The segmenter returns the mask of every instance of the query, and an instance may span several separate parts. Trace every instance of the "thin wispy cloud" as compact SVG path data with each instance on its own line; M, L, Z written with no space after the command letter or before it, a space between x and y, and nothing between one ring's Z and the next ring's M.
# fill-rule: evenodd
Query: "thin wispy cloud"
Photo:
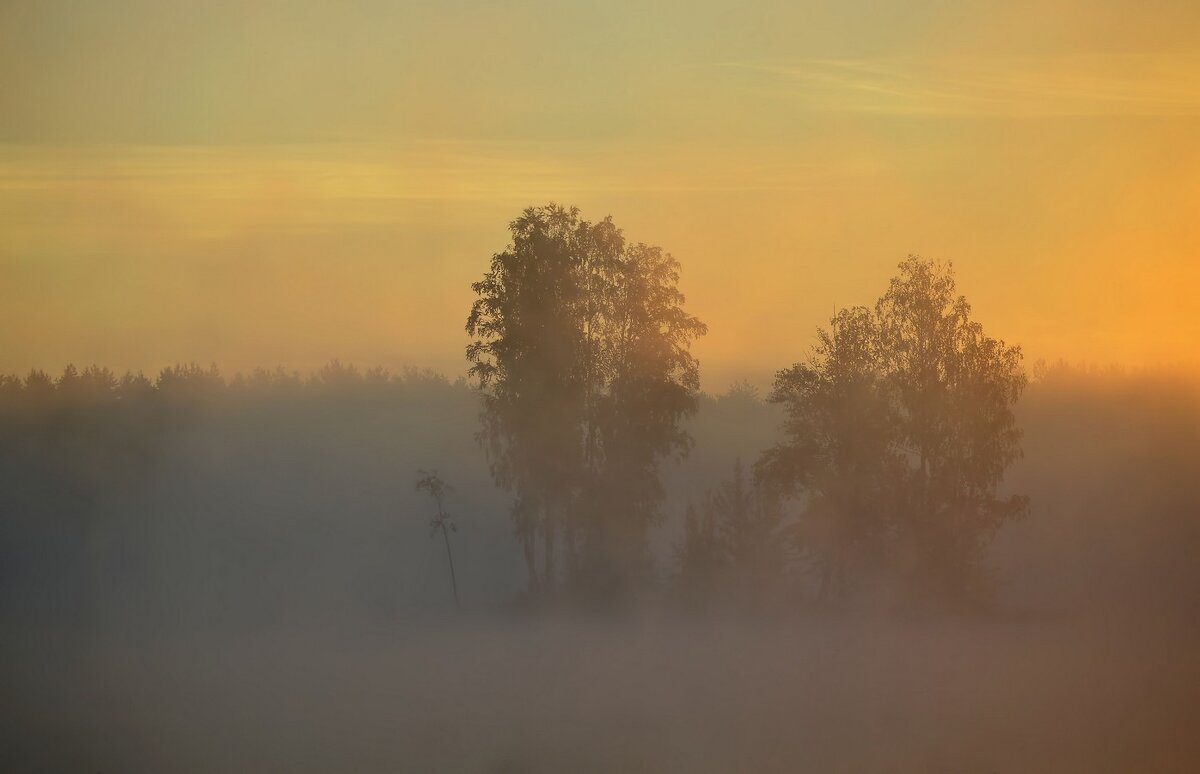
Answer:
M1200 115L1200 55L1164 54L1001 58L877 59L806 59L789 62L725 62L719 66L762 75L765 88L774 96L796 100L815 111L944 116L1013 116Z
M549 198L678 195L762 191L810 190L879 172L879 162L868 155L832 161L794 154L782 158L753 148L625 143L528 143L450 141L258 146L107 146L83 147L0 145L0 215L12 215L7 240L36 226L30 215L48 209L61 213L64 204L105 232L115 227L110 208L121 206L134 209L143 231L148 213L167 220L173 234L221 233L223 221L262 226L276 219L290 227L393 220L404 202L471 202L519 206Z

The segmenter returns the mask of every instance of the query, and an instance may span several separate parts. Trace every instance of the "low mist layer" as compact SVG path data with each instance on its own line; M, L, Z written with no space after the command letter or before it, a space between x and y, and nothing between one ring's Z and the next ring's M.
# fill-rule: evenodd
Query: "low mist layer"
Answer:
M672 603L685 507L776 437L780 413L745 387L702 401L688 427L697 444L685 463L665 467L666 519L653 533L659 591L639 614L591 620L529 618L512 606L523 586L519 547L476 440L476 399L468 387L425 374L363 375L334 365L307 381L271 374L228 383L201 369L180 369L154 386L135 381L106 393L58 388L40 395L6 381L3 418L3 618L7 756L22 770L227 770L231 768L483 771L861 771L1067 771L1188 770L1198 755L1188 727L1198 710L1195 611L1200 600L1200 482L1195 475L1200 429L1196 384L1183 378L1054 368L1038 374L1018 408L1027 451L1006 486L1031 494L1031 513L999 534L989 561L997 585L995 613L964 619L870 610L863 603L836 614L797 601L768 613L685 610ZM456 615L440 546L428 539L429 502L413 489L417 468L435 466L457 486L448 504L460 523L452 539L465 611Z

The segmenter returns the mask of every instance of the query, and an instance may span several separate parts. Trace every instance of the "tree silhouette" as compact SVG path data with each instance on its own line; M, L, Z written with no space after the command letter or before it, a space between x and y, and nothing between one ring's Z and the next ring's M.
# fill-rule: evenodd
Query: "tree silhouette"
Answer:
M898 416L899 444L907 463L900 517L916 581L939 593L960 597L982 591L982 551L1000 524L1026 514L1029 499L1022 496L998 497L997 488L1007 467L1020 456L1020 434L1012 409L1027 381L1021 366L1021 349L985 335L981 325L970 318L971 308L964 296L956 295L953 267L911 256L899 265L900 272L876 306L882 351Z
M700 514L689 504L685 514L683 541L675 547L680 570L677 580L684 602L693 607L703 606L717 596L728 572L729 562L727 551L717 526L715 514L707 508Z
M439 531L443 538L448 560L448 565L456 607L461 607L458 591L451 548L448 537L448 532L456 532L457 528L450 515L444 509L444 499L446 494L453 492L453 487L444 482L435 471L418 470L419 477L415 485L416 491L426 491L433 500L435 505L435 514L429 521L430 536L431 540Z
M466 350L471 372L483 399L481 440L489 452L496 483L515 492L514 524L525 554L531 592L553 593L557 575L555 555L561 533L572 587L603 597L619 596L633 577L648 564L644 537L663 497L656 464L666 455L686 453L690 440L679 423L695 410L699 366L689 352L690 341L706 332L704 325L683 310L684 296L677 290L679 263L658 247L629 243L609 218L593 224L581 219L577 210L553 205L528 209L510 225L510 248L493 256L489 273L472 287L477 295L465 328L476 339ZM542 566L537 570L535 539L542 537Z
M591 225L580 220L577 210L551 206L527 210L509 226L513 241L507 250L493 256L489 272L471 287L478 296L471 309L465 330L478 339L468 347L469 372L479 386L483 402L481 440L489 452L493 475L500 487L515 491L514 526L526 560L530 592L536 594L543 584L549 594L555 581L555 546L558 527L567 519L571 498L581 485L583 442L586 333L583 327L588 298L582 263L601 260ZM540 533L543 539L542 569L537 569L535 541Z
M1011 409L1025 384L1020 349L986 336L964 297L956 295L952 267L909 256L874 309L858 307L837 312L828 330L820 330L812 357L778 373L770 399L785 406L784 441L761 455L755 472L771 491L802 500L802 513L795 530L798 544L808 552L821 576L819 596L844 598L852 581L852 564L890 565L923 592L961 599L981 591L983 550L1001 523L1025 513L1026 497L999 497L996 490L1006 468L1020 455L1020 435Z
M779 590L789 557L782 531L782 514L775 499L762 487L747 479L740 460L735 461L731 477L706 491L701 514L689 506L685 519L683 542L677 549L680 566L679 578L685 603L695 606L714 600L734 603L741 607L760 607L772 599Z
M804 510L793 532L798 546L813 558L821 577L819 597L844 599L851 583L851 565L877 554L887 526L897 460L895 411L889 400L881 355L878 325L870 309L856 307L835 313L828 330L818 330L818 343L811 358L777 374L769 400L783 405L786 413L784 441L762 454L755 471L769 489L781 495L805 494Z
M773 590L780 580L787 558L784 544L779 533L782 517L775 500L760 487L747 480L740 459L735 462L732 477L707 494L706 510L716 515L719 533L728 553L736 591L742 600L760 599Z

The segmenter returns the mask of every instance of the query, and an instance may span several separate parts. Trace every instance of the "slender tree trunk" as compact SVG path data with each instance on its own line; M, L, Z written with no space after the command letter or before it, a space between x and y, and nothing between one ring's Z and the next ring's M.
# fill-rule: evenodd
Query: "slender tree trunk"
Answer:
M450 572L456 608L461 608L457 587L456 577L450 545L448 539L447 531L444 524L441 529L443 536L448 558Z
M844 607L848 596L847 557L846 547L843 545L838 548L836 557L835 574L835 587L837 603L839 607Z
M574 525L568 516L567 524L565 524L564 531L565 544L564 549L566 556L566 573L567 583L570 584L578 576L578 569Z
M544 558L543 589L547 597L551 597L554 593L556 571L554 553L556 533L554 526L548 521L544 529Z
M528 584L528 590L530 597L536 597L539 593L539 582L536 561L536 547L534 535L532 530L524 530L521 535L521 541L527 570Z

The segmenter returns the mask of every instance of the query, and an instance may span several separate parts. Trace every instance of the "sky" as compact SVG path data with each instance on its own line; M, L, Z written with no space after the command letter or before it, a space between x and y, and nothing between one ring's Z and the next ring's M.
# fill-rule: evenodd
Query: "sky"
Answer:
M1200 324L1200 5L1193 2L863 2L489 3L465 2L229 2L3 0L0 4L0 372L95 364L151 372L174 362L217 363L225 373L279 365L306 371L335 358L363 365L430 367L452 376L463 373L470 286L507 242L506 225L525 207L552 201L578 205L589 219L611 215L630 239L661 245L681 260L687 305L711 330L696 346L705 390L719 391L740 378L765 385L773 372L807 356L816 331L838 307L873 303L908 253L954 262L960 286L989 334L1022 346L1028 358L1146 367L1196 366Z

